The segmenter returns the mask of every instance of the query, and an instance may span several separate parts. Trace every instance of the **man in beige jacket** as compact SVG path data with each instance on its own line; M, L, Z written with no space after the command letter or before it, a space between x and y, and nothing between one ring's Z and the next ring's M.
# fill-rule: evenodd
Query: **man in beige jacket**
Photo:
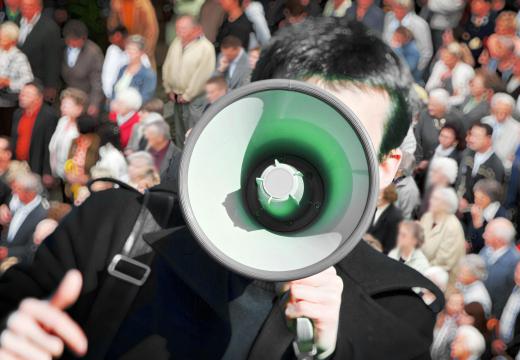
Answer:
M175 129L175 140L177 147L183 148L186 131L195 125L201 115L204 108L204 98L203 94L206 82L211 76L215 69L216 59L214 46L205 38L201 27L192 16L181 16L176 23L176 32L177 36L170 47L163 66L163 86L169 98L174 104L173 124L169 126Z

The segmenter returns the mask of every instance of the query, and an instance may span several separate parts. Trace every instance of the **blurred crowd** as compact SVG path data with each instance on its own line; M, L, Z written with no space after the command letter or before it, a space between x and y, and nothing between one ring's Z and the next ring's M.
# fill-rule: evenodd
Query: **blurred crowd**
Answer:
M0 272L17 263L30 263L38 246L66 214L84 201L92 192L128 185L141 192L160 183L177 185L180 157L189 132L213 102L249 82L264 45L283 27L294 26L312 16L332 16L362 22L399 54L415 80L418 100L409 134L401 148L399 170L393 184L381 191L373 222L364 239L376 249L424 274L445 292L447 306L437 319L431 353L433 359L520 358L520 254L517 248L520 189L520 2L513 0L294 0L185 0L173 1L129 0L77 1L0 0L0 223L2 230L0 245ZM416 290L426 300L432 295Z

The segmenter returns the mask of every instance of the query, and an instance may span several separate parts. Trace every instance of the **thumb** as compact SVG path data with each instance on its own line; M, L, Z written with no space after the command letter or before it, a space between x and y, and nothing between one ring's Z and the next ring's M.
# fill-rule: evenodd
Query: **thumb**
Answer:
M50 304L55 307L59 309L63 310L75 303L79 296L81 291L82 285L82 277L81 273L77 270L69 270L66 274L62 280L58 288L50 300Z

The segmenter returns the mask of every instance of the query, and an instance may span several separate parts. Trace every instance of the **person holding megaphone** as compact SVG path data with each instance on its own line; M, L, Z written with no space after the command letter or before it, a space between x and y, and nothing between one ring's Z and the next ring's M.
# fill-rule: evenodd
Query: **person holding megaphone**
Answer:
M75 209L40 247L30 268L12 267L0 280L0 359L47 359L52 357L98 359L357 359L428 359L436 315L445 304L440 289L417 272L373 250L357 236L371 222L378 190L390 185L400 164L400 146L410 127L411 75L391 49L361 24L335 18L312 18L296 26L285 28L263 49L252 79L253 83L222 98L205 114L188 139L181 166L179 185L169 180L142 195L119 183L119 188L93 194L83 205ZM240 116L236 126L242 131L253 122L259 131L264 121L260 113L294 96L308 106L301 116L319 110L321 114L298 127L284 128L285 122L272 124L282 130L263 134L277 142L283 134L291 134L278 150L282 150L304 128L304 142L317 144L308 159L277 154L267 162L256 162L244 173L232 168L241 143L247 145L245 160L266 155L259 132L254 133L255 141L232 134L220 137L220 123ZM275 89L277 96L270 100L269 82L254 82L273 78L302 80L313 85L290 83L292 88L308 90ZM219 194L217 190L236 174L244 176L237 181L251 192ZM333 145L321 130L330 128L354 137ZM321 157L326 165L344 157L351 168L343 172L342 163L329 167L310 162ZM360 126L344 127L327 116L344 115ZM311 319L311 336L301 336L299 319ZM421 288L433 293L436 301L426 304L414 289ZM340 151L342 145L348 146L359 141L361 150ZM207 170L220 169L210 178L196 177ZM293 106L279 106L286 113L302 110ZM232 110L244 102L248 106L236 115ZM210 146L213 134L223 141L216 146ZM329 154L320 152L322 148L339 150ZM375 147L379 156L369 153Z

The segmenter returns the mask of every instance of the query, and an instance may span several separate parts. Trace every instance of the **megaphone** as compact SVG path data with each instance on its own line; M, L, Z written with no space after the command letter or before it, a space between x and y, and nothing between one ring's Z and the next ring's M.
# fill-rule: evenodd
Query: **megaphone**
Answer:
M370 224L376 204L378 191L378 160L369 136L358 118L338 99L320 88L300 81L276 79L256 82L234 90L209 108L191 132L187 140L180 165L179 190L181 206L188 226L202 247L219 262L233 271L247 277L270 281L287 281L311 276L335 264L345 257L358 243Z

